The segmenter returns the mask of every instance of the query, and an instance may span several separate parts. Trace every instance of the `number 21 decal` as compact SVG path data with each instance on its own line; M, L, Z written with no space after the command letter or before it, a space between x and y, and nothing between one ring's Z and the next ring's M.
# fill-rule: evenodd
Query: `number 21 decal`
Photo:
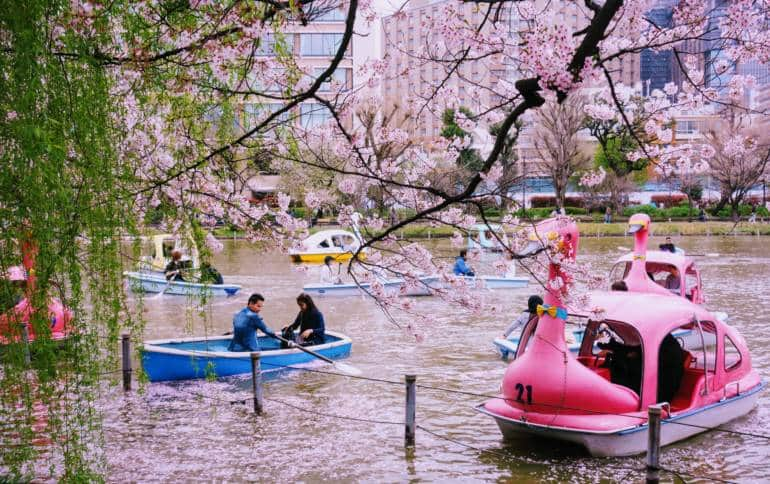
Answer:
M532 393L533 389L532 385L526 385L526 386L521 383L516 383L515 387L517 391L516 401L519 402L524 403L523 396L524 391L526 388L527 395L527 399L526 404L532 404Z

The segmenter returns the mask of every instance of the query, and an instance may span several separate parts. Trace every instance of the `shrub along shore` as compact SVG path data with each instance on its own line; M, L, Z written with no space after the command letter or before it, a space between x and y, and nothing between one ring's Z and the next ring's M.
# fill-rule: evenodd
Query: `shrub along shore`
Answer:
M751 223L744 221L737 223L728 221L689 222L685 220L681 221L661 222L656 220L653 224L653 236L693 236L756 235L770 235L770 221ZM627 236L627 219L607 224L598 222L577 222L582 237ZM455 229L448 227L432 227L425 225L413 225L397 231L399 237L414 239L440 238L451 237ZM226 239L239 238L243 236L242 232L220 227L214 230L214 235L219 238ZM334 225L324 225L315 225L311 230L311 233L335 227Z

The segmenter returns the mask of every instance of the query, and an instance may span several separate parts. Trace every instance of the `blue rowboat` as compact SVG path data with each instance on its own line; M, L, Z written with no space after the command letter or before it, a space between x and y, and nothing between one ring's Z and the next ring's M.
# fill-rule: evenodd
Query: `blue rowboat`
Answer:
M229 284L205 284L181 281L167 281L164 276L143 272L124 272L124 275L127 279L131 290L135 292L162 293L174 295L197 296L205 295L216 296L230 296L234 295L241 289L241 285Z
M222 377L247 373L251 372L251 352L231 352L227 350L232 336L211 336L145 341L141 350L143 368L150 381L165 381L204 378L209 376ZM261 349L258 353L262 372L268 374L286 370L286 366L301 365L320 360L296 348L280 349L280 341L266 336L259 336L258 341ZM337 359L349 356L352 343L350 338L340 333L326 332L325 343L307 348L330 359Z

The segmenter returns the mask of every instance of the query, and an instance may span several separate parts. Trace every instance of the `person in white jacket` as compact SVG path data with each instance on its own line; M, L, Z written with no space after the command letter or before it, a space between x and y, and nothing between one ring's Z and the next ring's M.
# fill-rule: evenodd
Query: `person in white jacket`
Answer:
M335 259L331 256L326 256L324 260L324 264L320 270L320 282L323 284L341 284L341 281L339 273L339 267L336 273L332 270L331 262Z
M531 295L528 300L528 308L520 314L508 327L503 334L503 338L508 338L513 332L522 327L529 321L536 312L538 305L543 305L543 299L537 295Z

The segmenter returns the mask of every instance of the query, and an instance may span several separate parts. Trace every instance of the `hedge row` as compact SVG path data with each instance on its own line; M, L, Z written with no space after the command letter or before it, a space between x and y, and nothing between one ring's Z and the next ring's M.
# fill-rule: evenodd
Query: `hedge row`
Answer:
M693 217L697 217L699 213L699 209L695 207L688 207L685 203L680 205L668 208L661 209L650 205L641 205L625 207L622 214L627 217L637 213L645 213L654 219L682 218ZM709 214L710 217L715 216L728 219L731 215L731 209L729 206L724 208L715 214ZM752 210L752 205L739 205L739 215L744 217L750 215ZM757 206L757 215L761 217L765 217L769 216L768 210L763 206Z

